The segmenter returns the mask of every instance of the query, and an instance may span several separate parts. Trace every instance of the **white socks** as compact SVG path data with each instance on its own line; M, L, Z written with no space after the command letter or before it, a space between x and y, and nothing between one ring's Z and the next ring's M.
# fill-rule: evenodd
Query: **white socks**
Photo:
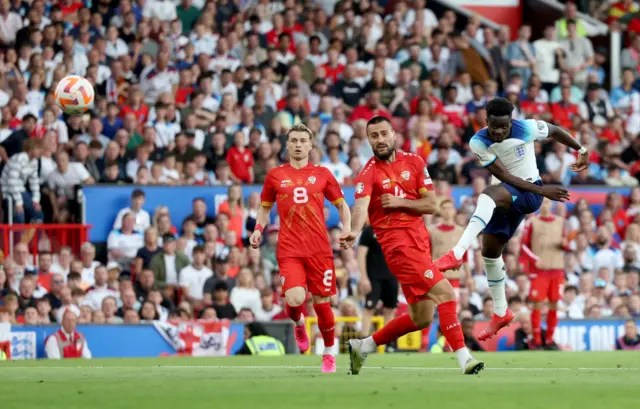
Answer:
M484 259L488 283L494 302L494 313L501 317L505 315L507 307L507 303L505 291L505 277L504 262L502 257L495 259L483 257Z
M370 336L362 340L363 341L361 351L361 352L366 353L372 353L376 350L377 346L374 341L372 336Z
M455 256L459 261L476 238L489 222L493 215L496 205L493 199L487 195L483 193L478 198L476 209L470 220L468 225L464 231L458 243L453 250Z
M462 369L465 369L465 365L467 361L471 356L467 347L463 347L456 351L455 351L459 364Z

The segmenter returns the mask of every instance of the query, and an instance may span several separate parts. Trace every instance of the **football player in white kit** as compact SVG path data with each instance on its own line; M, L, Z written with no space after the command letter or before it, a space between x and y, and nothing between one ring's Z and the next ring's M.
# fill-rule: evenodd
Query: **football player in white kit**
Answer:
M562 202L570 198L568 191L560 186L543 186L538 171L534 147L534 142L549 137L579 152L579 156L576 162L570 166L571 171L578 172L585 170L588 164L588 151L577 142L567 131L543 121L531 120L512 120L513 105L507 99L497 98L487 102L487 127L482 129L470 140L469 145L481 165L489 169L493 176L491 186L487 187L478 198L476 209L457 245L450 251L434 263L442 271L459 268L462 263L462 257L477 236L482 232L482 255L484 259L488 282L494 302L494 313L488 327L478 336L478 340L485 340L493 336L502 328L509 325L515 318L514 313L508 309L505 293L505 273L502 255L504 248L526 215L537 211L545 197Z

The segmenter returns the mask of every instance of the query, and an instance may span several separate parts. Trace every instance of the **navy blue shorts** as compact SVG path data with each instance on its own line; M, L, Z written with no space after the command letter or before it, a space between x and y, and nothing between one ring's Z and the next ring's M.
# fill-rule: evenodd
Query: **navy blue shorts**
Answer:
M483 231L484 234L503 235L510 239L513 235L527 214L535 213L541 206L544 196L528 192L524 192L509 184L503 182L503 186L509 191L512 196L512 204L510 210L506 212L496 209L490 221ZM542 187L542 182L538 180L535 184Z

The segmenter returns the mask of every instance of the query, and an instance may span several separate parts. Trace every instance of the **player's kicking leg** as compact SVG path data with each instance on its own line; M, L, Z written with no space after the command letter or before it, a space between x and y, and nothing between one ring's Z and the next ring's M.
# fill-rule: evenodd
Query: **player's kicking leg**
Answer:
M510 237L521 222L520 216L514 218L508 213L513 203L513 197L509 190L503 185L494 185L489 187L479 196L476 209L456 246L442 257L435 261L435 265L443 272L461 267L463 255L478 235L488 226L498 226L498 230L505 229L497 234L490 234L487 230L483 236L482 254L484 259L488 282L494 302L494 313L490 325L478 336L478 340L484 341L494 335L502 328L508 325L515 319L515 315L508 309L505 291L505 280L506 276L502 256L502 252ZM496 208L501 209L500 220L493 220Z

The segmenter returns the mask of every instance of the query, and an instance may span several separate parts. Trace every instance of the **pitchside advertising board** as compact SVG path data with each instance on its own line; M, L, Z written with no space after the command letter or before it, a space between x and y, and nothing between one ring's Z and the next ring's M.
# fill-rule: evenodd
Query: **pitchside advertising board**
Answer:
M94 358L177 356L181 355L219 357L233 355L241 348L244 342L244 325L227 321L213 321L200 320L184 322L172 321L138 325L91 325L79 326L78 330L84 334ZM624 320L584 320L582 321L561 321L556 331L555 342L564 349L574 351L611 351L615 349L615 340L624 334ZM0 324L0 346L7 352L11 360L45 358L44 345L46 337L59 328L55 326L13 326ZM498 336L482 344L488 351L514 351L515 332L520 325L516 324L501 331ZM424 350L436 340L436 322L425 336L419 334L411 335L397 343L404 350ZM474 331L477 335L489 322L477 322ZM322 350L321 340L317 341L315 351L320 354ZM640 327L640 318L637 323Z
M106 242L116 216L119 210L129 206L131 194L134 189L142 189L146 195L145 208L152 216L157 206L168 206L173 226L181 226L184 219L192 213L192 201L196 198L203 198L206 202L209 214L215 215L219 207L227 198L227 187L189 187L135 186L111 186L96 185L83 187L84 196L86 201L86 223L92 226L90 230L90 241L95 242ZM573 205L580 197L588 200L596 214L602 209L606 196L609 192L616 191L624 196L628 196L630 189L620 188L570 188L571 199L567 204L568 210L573 209ZM461 206L473 193L471 187L455 187L451 189L450 195L455 201L457 206ZM337 211L328 201L324 204L329 210L328 226L339 225L339 216ZM247 185L242 187L246 204L250 194L254 192L261 192L262 187L255 185ZM354 187L342 187L347 203L351 206L354 202ZM276 222L274 209L272 213L272 222Z

